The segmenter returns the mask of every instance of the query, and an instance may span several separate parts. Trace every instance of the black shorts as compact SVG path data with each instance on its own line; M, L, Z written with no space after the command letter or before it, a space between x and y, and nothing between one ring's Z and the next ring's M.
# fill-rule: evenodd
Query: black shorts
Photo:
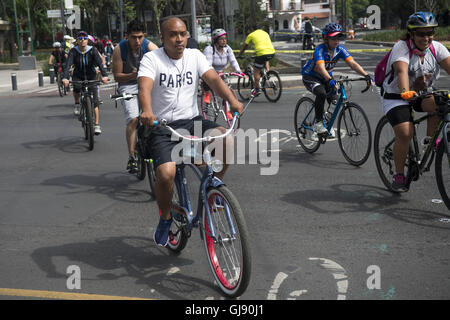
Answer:
M274 54L268 54L270 55L266 55L256 56L254 59L254 66L261 69L265 66L265 62L271 60L274 56Z
M386 115L387 118L392 127L404 122L413 122L413 118L411 112L411 108L416 111L419 112L424 112L421 105L423 100L419 99L414 102L409 104L402 105L395 107L388 111Z
M89 88L89 92L91 92L93 96L94 100L94 106L97 107L99 106L97 86L90 86ZM73 84L73 92L76 93L81 93L81 85L77 84ZM74 77L72 77L72 81L82 81L81 79ZM96 80L94 79L88 79L91 80Z
M160 165L169 162L176 162L177 159L172 159L172 151L175 146L181 142L177 139L173 138L171 132L166 128L159 127L151 130L147 139L147 145L156 168ZM199 134L194 131L194 121L201 124L202 137L207 130L219 127L219 125L209 120L204 120L200 115L192 119L179 120L169 123L170 127L176 130L181 130L179 133L183 134L182 130L186 130L188 131L190 135ZM178 155L181 159L181 155Z

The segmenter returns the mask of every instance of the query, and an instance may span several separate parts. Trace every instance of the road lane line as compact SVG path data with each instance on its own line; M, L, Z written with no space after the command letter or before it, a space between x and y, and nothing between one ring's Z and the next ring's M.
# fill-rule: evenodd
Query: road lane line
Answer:
M92 294L73 293L65 292L35 290L19 289L5 288L0 288L0 296L15 296L26 297L43 298L52 299L75 300L151 300L153 299L148 299L133 297L115 296Z
M286 273L282 272L279 272L275 278L275 279L267 297L267 300L276 300L276 295L278 292L278 290L282 283L288 276Z
M318 258L312 257L308 259L314 261L319 260L322 267L330 272L333 276L335 280L340 280L336 282L337 286L338 292L337 300L345 300L348 287L348 278L345 269L337 263L331 260L323 258Z

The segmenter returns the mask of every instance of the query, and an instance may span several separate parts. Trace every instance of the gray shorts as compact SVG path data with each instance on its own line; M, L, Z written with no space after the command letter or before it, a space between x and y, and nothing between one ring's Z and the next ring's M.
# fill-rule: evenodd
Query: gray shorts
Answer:
M127 124L133 119L139 116L140 112L139 111L138 97L136 95L136 97L129 100L121 100L125 117L126 124ZM120 94L127 93L138 93L138 84L127 84L123 85L120 85L118 89L118 93Z

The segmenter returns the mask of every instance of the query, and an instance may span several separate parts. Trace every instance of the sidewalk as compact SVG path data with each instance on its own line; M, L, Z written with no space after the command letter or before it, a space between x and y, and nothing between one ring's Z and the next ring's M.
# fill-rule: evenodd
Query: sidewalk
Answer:
M54 84L50 84L50 76L43 76L44 87L39 87L39 78L38 73L41 69L31 70L18 70L18 64L0 64L0 96L13 95L28 93L38 91L47 88L57 86ZM12 85L12 74L16 74L17 84L17 90L13 92Z
M0 64L0 96L11 96L35 92L54 87L56 91L56 84L50 84L50 76L43 76L44 83L44 87L39 87L39 80L38 75L39 69L33 70L18 70L18 64ZM281 79L284 88L293 87L302 85L302 78L299 69L298 73L292 73L292 70L288 73L284 73L283 69L279 69ZM12 84L11 75L16 73L17 83L17 91L12 91ZM232 79L233 88L237 83L237 79Z

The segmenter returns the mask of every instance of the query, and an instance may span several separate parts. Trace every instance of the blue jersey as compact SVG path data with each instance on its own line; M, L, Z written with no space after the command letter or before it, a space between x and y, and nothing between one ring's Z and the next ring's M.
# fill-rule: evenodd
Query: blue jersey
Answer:
M322 79L324 78L317 72L316 67L319 63L324 63L326 69L331 77L332 71L339 59L347 61L353 58L351 55L342 45L338 45L334 51L330 53L327 48L326 44L321 44L314 51L312 59L309 59L302 69L302 75L307 75Z

